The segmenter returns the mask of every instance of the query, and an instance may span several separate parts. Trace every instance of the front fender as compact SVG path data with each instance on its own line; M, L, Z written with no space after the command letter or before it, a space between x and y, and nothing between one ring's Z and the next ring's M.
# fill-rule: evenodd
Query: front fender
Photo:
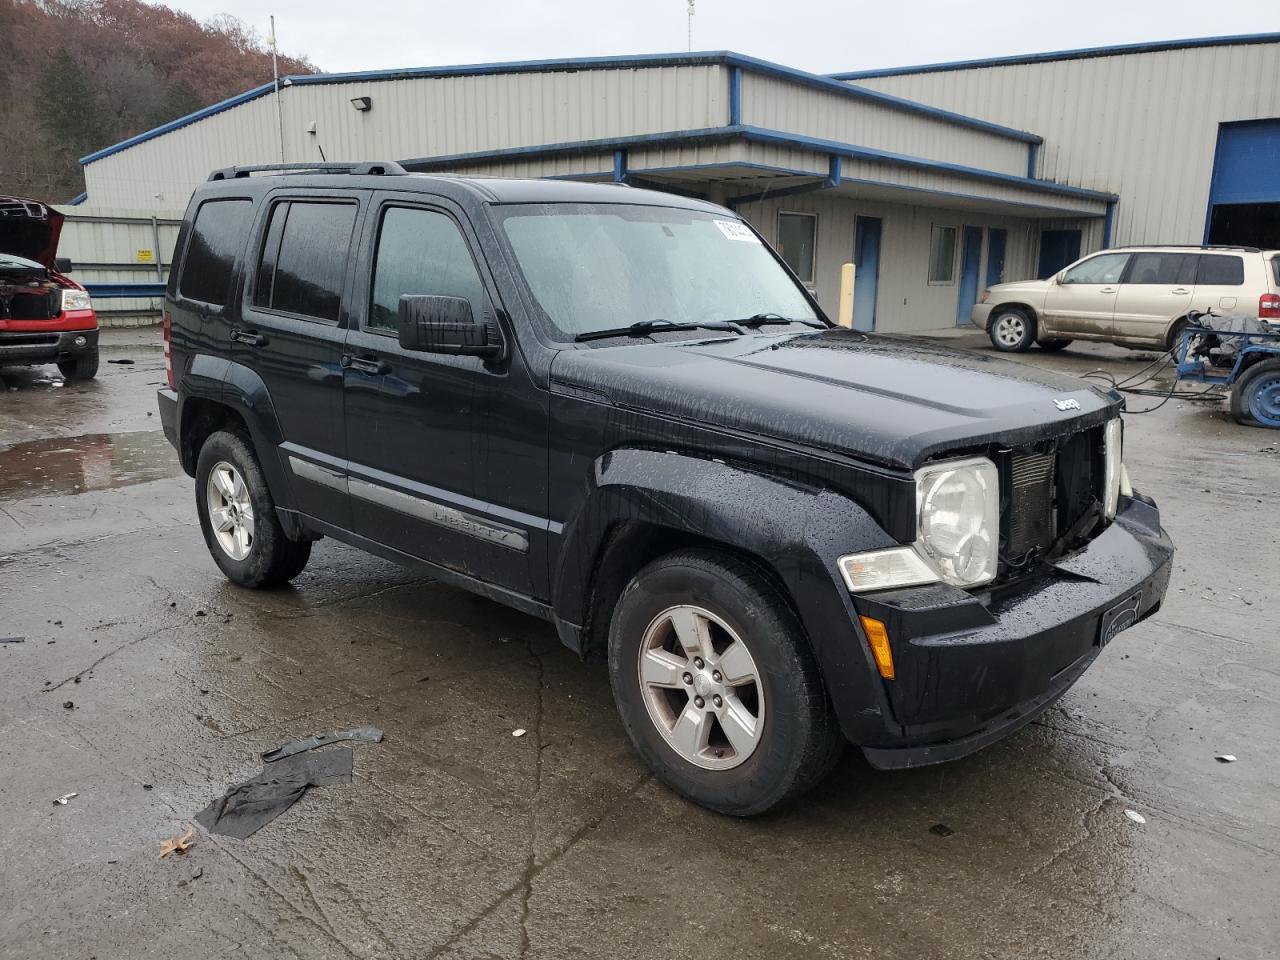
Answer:
M861 731L882 731L890 715L886 696L835 561L842 554L891 546L895 543L859 504L829 490L798 485L720 462L681 454L644 450L618 450L597 459L581 509L565 526L552 586L557 616L580 625L588 622L593 576L611 531L620 524L643 523L724 544L728 548L753 555L768 566L783 584L806 632L846 736L857 742Z

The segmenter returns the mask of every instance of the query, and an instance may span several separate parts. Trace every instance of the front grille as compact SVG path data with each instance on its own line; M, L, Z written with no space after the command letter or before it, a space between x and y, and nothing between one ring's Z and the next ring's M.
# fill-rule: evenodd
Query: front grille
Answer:
M996 460L1001 474L1001 576L1006 579L1042 560L1073 548L1088 539L1098 530L1103 494L1103 439L1100 427L1041 442L1028 447L1002 451Z

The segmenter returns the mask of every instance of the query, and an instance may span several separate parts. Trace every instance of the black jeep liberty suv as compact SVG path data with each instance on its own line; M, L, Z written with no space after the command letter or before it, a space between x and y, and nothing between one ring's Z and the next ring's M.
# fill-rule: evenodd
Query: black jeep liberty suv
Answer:
M393 162L296 169L262 167L219 170L193 194L178 241L164 315L169 385L158 394L165 431L195 482L197 512L211 555L228 578L248 588L283 584L305 568L313 541L329 535L550 621L572 651L606 659L621 720L641 756L674 790L718 812L750 816L817 784L850 741L878 768L901 768L963 757L1025 725L1067 691L1116 633L1154 613L1166 593L1173 551L1153 502L1131 490L1122 462L1119 396L1015 362L834 327L780 259L737 214L705 202L615 185L412 175Z

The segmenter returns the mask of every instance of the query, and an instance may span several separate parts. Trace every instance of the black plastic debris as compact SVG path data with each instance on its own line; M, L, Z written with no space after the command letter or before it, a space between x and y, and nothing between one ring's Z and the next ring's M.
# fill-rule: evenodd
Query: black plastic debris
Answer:
M123 358L119 359L111 359L106 362L111 364L124 365L134 365L135 361L131 359Z
M12 637L0 637L0 644L16 644L25 642L25 636L16 636Z
M945 824L941 823L936 823L928 829L930 833L940 837L945 837L953 835L954 830Z
M371 726L365 726L343 731L329 731L286 743L274 749L261 754L261 759L269 764L288 757L334 743L346 741L363 741L373 743L380 743L384 737L383 729Z
M244 840L285 812L311 787L350 783L352 774L352 752L349 747L312 753L308 752L282 761L265 768L256 776L232 787L221 797L196 814L195 818L208 832Z

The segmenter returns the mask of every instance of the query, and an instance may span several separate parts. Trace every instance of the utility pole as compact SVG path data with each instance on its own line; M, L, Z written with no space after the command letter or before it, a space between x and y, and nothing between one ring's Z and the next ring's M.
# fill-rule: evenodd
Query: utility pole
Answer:
M695 14L695 0L687 0L688 35L687 38L688 50L692 52L692 30L693 18Z
M285 162L284 130L280 92L280 81L278 65L277 45L274 17L273 14L270 18L270 42L273 64L274 88L274 96L278 123L280 162Z

